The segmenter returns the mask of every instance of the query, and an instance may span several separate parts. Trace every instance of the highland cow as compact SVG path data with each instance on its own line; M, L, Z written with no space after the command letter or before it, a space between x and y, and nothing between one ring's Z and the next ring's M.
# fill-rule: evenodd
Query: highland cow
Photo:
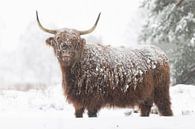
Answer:
M165 54L159 49L153 46L142 46L142 47L133 49L124 47L118 47L106 46L95 43L86 43L85 39L81 38L81 35L88 34L95 30L100 17L100 13L93 27L88 30L80 31L73 29L64 29L54 30L48 29L42 26L39 20L37 11L36 14L39 27L44 31L55 35L46 40L47 44L53 47L56 56L60 64L62 75L62 85L64 90L64 94L69 102L72 103L75 109L75 117L82 117L85 109L88 110L88 117L96 117L99 110L103 107L119 107L124 108L138 106L141 111L141 116L149 116L152 105L155 103L161 115L166 116L171 116L172 114L169 92L169 85L170 81L169 66L168 60Z

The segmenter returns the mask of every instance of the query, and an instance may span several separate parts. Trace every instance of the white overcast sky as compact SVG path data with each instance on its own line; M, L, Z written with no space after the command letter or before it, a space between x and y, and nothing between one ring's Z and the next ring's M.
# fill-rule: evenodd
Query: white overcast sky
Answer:
M97 28L93 35L102 36L104 41L109 43L110 42L116 42L114 43L122 42L126 42L124 38L123 38L128 29L130 31L130 35L134 36L134 31L126 27L129 26L135 29L140 21L136 21L137 16L137 12L140 0L0 0L0 27L1 41L4 45L8 42L18 41L20 34L23 33L29 23L34 22L36 25L35 16L35 11L38 10L40 19L44 25L51 29L54 25L59 28L64 27L75 28L80 30L89 28L93 25L96 19L99 12L102 12L102 14Z

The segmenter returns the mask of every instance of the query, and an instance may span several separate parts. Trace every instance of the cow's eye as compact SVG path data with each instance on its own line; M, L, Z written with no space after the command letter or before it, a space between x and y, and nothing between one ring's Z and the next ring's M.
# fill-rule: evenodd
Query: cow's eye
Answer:
M56 39L58 43L61 43L62 41L61 37L58 36Z
M69 48L68 45L64 44L62 44L61 47L63 49L68 49Z

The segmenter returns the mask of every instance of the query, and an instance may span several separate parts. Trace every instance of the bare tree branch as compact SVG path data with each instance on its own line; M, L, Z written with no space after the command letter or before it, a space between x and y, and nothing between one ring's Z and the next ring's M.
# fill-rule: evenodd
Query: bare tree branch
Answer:
M179 7L184 0L177 0L176 7Z

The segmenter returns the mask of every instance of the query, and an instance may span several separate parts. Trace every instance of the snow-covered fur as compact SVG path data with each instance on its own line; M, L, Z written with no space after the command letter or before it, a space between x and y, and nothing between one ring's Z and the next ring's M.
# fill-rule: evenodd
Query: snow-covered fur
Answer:
M89 117L97 116L97 112L103 107L129 107L138 106L141 110L141 116L148 116L151 108L154 102L158 108L161 115L168 116L173 115L170 107L169 86L170 79L169 70L169 65L167 57L160 49L153 46L144 46L132 49L131 48L106 46L95 43L85 43L85 39L81 38L79 33L75 30L63 29L65 30L59 32L53 37L51 37L46 40L47 44L52 46L61 66L64 94L69 102L72 103L75 109L75 113L76 117L82 117L84 110L87 109Z

